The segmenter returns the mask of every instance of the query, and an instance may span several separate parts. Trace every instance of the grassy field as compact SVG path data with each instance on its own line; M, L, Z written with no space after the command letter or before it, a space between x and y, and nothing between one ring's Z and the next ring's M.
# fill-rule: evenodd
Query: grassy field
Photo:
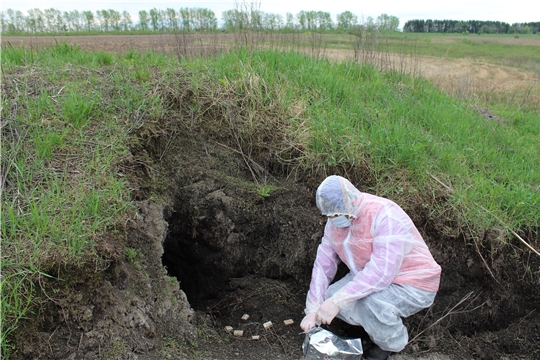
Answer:
M435 34L398 33L388 34L364 33L362 41L370 46L373 50L385 52L412 54L419 56L443 57L449 59L465 59L485 62L500 65L515 67L528 70L540 74L540 35L520 35L518 39L509 34L499 35L487 35ZM354 47L359 39L354 36L345 34L339 35L326 34L321 36L321 42L331 48L339 48L344 49ZM303 35L304 42L309 44L309 36Z
M39 279L48 275L50 269L58 266L99 268L102 260L95 251L104 233L114 231L118 223L136 214L131 202L131 188L124 178L122 164L128 156L134 130L162 121L166 106L154 86L178 86L174 74L180 67L191 73L190 86L195 93L226 88L234 91L254 115L239 132L248 134L258 127L257 110L271 102L277 110L276 115L289 133L283 148L292 149L280 155L297 167L323 169L338 166L365 166L386 186L376 189L379 195L396 197L429 191L434 187L448 186L449 203L440 206L441 214L452 208L455 223L476 235L493 226L506 230L536 229L540 224L540 143L540 104L512 105L511 99L498 108L484 103L505 121L495 121L481 116L467 101L450 98L427 81L396 72L382 72L371 66L347 62L337 64L293 52L261 51L249 52L240 50L204 60L180 60L176 57L149 53L112 54L101 52L87 52L65 43L43 49L3 47L2 52L2 205L2 256L1 260L2 322L1 339L4 356L9 353L8 338L20 319L32 315L33 306L44 300L39 288ZM464 55L467 49L485 46L478 56L499 59L498 47L459 40L454 46ZM538 56L525 46L511 55L539 66ZM400 181L381 180L397 177L408 181L407 187Z
M470 35L456 36L432 35L428 36L419 34L400 34L400 36L394 37L389 37L389 44L395 44L390 47L391 51L399 51L400 44L404 37L411 41L416 42L416 51L418 55L435 56L443 56L450 59L469 59L488 62L498 65L511 66L533 71L540 75L540 36L536 35L528 35L515 39L508 35ZM527 40L529 39L538 42L538 44L524 44L517 41L521 40Z

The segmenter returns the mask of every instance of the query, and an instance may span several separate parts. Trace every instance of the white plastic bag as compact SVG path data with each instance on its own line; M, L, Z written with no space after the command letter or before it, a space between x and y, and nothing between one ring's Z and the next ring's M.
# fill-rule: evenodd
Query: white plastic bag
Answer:
M304 360L356 360L361 359L363 352L361 338L346 338L340 337L327 330L320 327L315 327L306 334L302 347L304 356Z

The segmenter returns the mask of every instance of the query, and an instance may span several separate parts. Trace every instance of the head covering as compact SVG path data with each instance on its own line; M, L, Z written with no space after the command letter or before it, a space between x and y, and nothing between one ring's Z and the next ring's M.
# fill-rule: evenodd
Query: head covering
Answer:
M316 202L317 206L323 215L329 216L338 215L348 215L355 219L361 197L361 192L348 180L340 176L333 175L326 178L319 186L316 193Z

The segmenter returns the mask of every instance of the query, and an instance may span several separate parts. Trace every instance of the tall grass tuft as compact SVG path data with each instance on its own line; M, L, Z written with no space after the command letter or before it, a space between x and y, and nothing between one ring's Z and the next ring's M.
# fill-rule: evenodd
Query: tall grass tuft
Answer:
M258 100L271 99L278 102L276 113L290 116L290 108L299 107L299 117L283 117L281 126L295 134L292 147L302 150L298 163L307 168L332 169L338 166L348 167L367 163L371 172L378 179L389 178L395 173L405 173L414 183L414 187L420 194L434 184L434 177L449 184L453 188L449 203L461 217L457 223L477 231L484 231L502 220L510 228L535 227L540 223L540 215L536 210L540 202L537 186L540 182L540 155L537 149L537 139L540 133L535 110L531 112L524 109L511 115L503 122L484 117L466 102L444 94L429 82L397 71L383 72L368 64L359 65L354 62L333 63L292 52L263 51L230 53L199 64L199 72L210 71L213 81L234 84L240 97L246 94L245 81L250 78L251 91L261 91ZM377 189L378 193L398 194L397 189Z
M119 172L122 160L128 153L127 143L133 130L141 125L141 113L159 116L161 103L149 92L150 84L142 81L132 72L133 62L118 55L89 53L70 45L58 43L46 49L18 49L8 46L2 50L1 128L2 134L2 169L0 183L2 193L1 232L1 266L2 326L0 334L4 357L9 353L8 335L15 330L22 319L29 318L43 296L34 284L39 278L63 275L58 269L90 266L99 268L104 256L97 253L96 242L102 234L114 228L116 222L132 213L131 196L124 179ZM136 65L143 69L170 61L161 56L152 54L140 54L147 62Z

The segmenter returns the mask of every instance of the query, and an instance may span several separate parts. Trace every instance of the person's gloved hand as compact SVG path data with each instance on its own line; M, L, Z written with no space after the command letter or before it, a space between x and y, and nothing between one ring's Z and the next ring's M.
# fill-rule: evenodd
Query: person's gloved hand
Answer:
M317 311L315 320L321 324L330 324L332 320L336 317L341 310L339 306L335 305L333 299L329 298L322 304Z
M316 323L316 312L311 312L306 315L301 322L300 326L304 332L308 333L307 332L317 325L321 325Z

